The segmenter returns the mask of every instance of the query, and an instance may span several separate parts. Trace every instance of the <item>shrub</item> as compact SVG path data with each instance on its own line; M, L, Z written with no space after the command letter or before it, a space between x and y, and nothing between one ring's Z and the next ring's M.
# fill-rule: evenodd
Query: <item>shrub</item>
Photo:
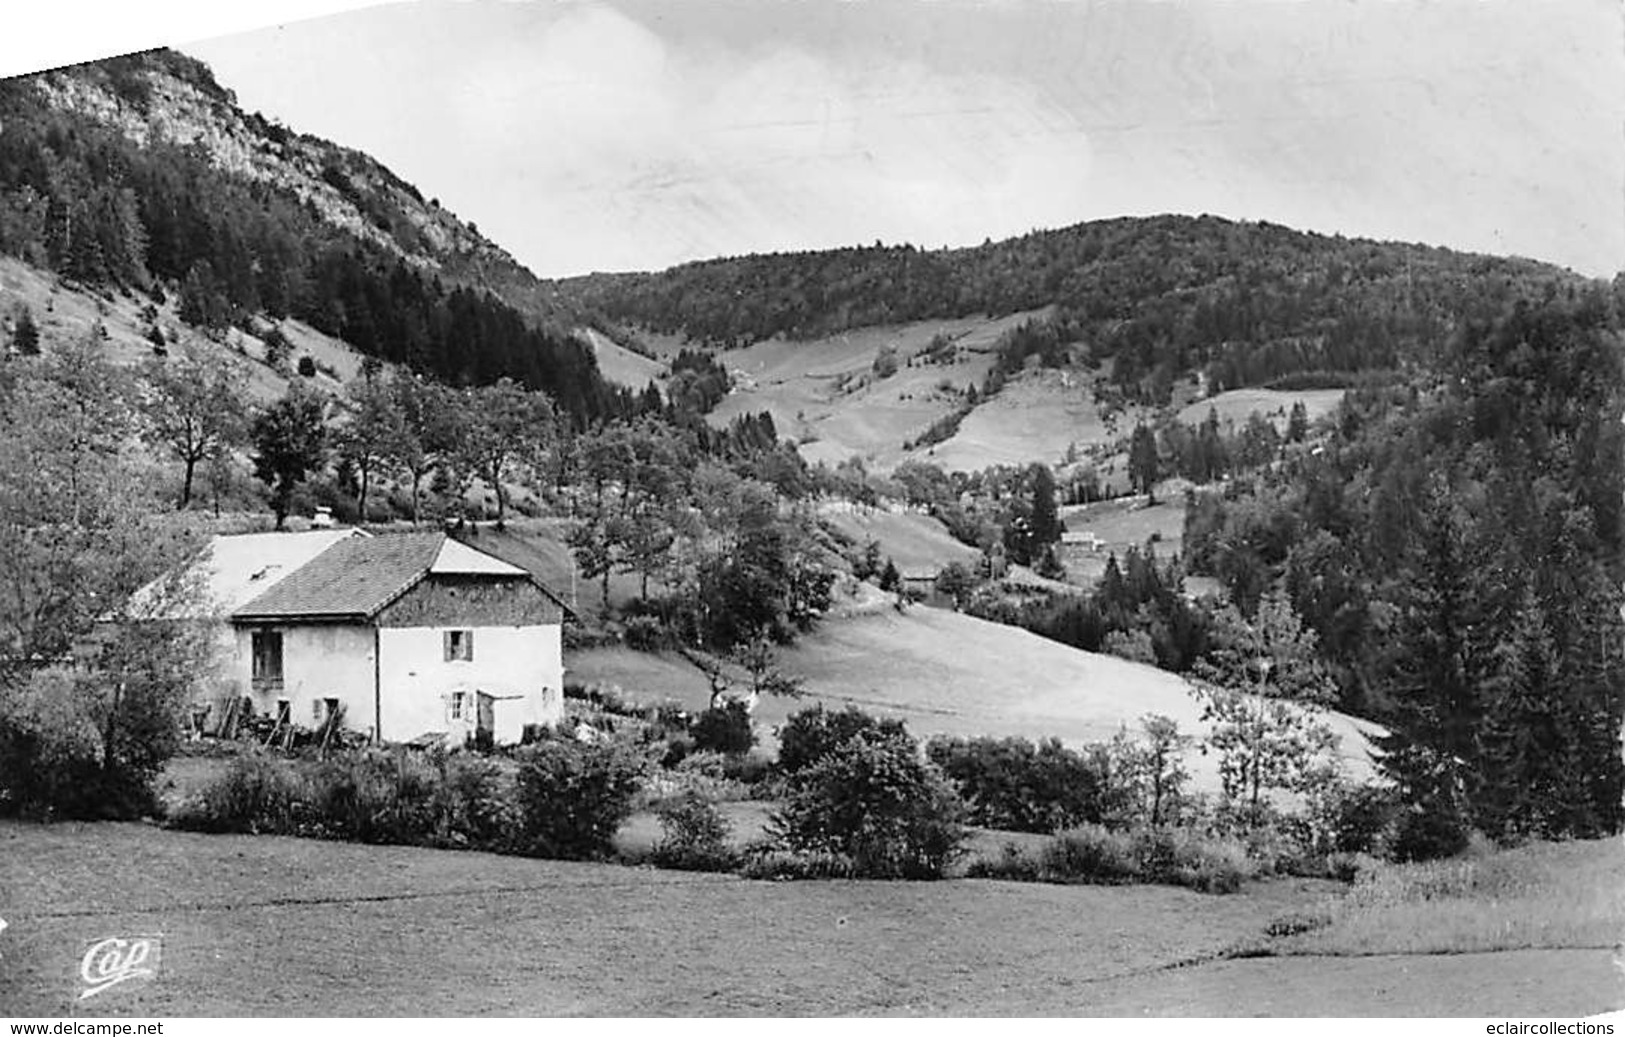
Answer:
M517 838L521 820L512 780L501 765L492 760L469 754L449 754L441 758L441 779L435 801L435 841L438 845L500 851L510 849Z
M738 863L739 856L728 844L731 825L712 801L697 793L689 792L664 801L656 810L664 833L652 854L652 860L660 866L687 870L720 871L732 870Z
M663 783L669 794L699 794L710 801L747 799L748 789L730 776L729 764L734 758L710 751L700 751L688 755L668 773L667 780Z
M751 879L782 880L848 878L853 876L853 866L850 859L838 854L820 850L788 850L763 847L746 856L739 870L743 877Z
M1396 790L1389 787L1369 784L1344 786L1327 803L1327 822L1332 850L1339 853L1384 855L1392 844L1401 818L1402 805Z
M1133 839L1128 833L1112 831L1098 825L1090 824L1059 834L1042 849L1040 856L1041 873L1047 881L1102 883L1113 883L1141 878L1142 874Z
M420 844L432 841L437 829L437 801L441 801L439 770L419 755L403 749L366 749L334 756L318 765L310 780L312 817L321 834L368 843Z
M747 753L756 741L749 712L743 702L730 701L701 713L694 722L690 730L696 750L736 754Z
M1090 823L1056 835L1036 851L1006 844L997 859L976 861L967 872L972 877L1059 883L1111 884L1149 882L1178 885L1209 893L1230 893L1239 890L1243 881L1256 873L1242 846L1233 840L1209 837L1190 829L1142 826L1120 832Z
M1456 856L1468 847L1470 839L1469 827L1461 812L1448 802L1433 801L1416 805L1402 815L1397 823L1392 849L1393 858L1402 862L1431 860Z
M0 678L0 813L42 818L127 819L160 812L153 783L177 745L194 676L208 667L209 642L197 631L181 624L122 625L100 640L94 655L79 665L50 665Z
M793 775L823 758L856 735L907 736L903 722L895 719L882 720L849 706L838 712L828 711L820 704L791 715L780 729L779 769L785 773Z
M695 750L695 743L692 736L684 732L669 733L664 740L660 766L668 769L679 767Z
M519 754L518 790L521 816L520 850L534 856L573 859L602 857L609 853L614 833L632 812L633 800L641 785L647 762L620 742L609 741L587 744L571 740L547 740L522 749Z
M741 785L754 788L771 782L778 775L771 760L758 752L753 751L745 753L726 756L723 760L723 773L726 778Z
M317 374L317 368L314 359L308 355L302 355L299 359L297 365L297 373L302 377L308 378L313 377Z
M271 755L253 753L234 757L225 775L204 787L197 797L178 808L169 821L176 826L193 831L280 834L290 834L296 830L307 793L304 781L291 762Z
M653 651L665 646L669 639L662 623L657 617L645 615L637 615L626 620L623 633L623 639L627 646L639 651Z
M965 834L959 821L964 811L957 795L935 766L920 759L915 742L905 734L856 736L793 776L786 803L771 818L771 831L784 848L828 853L851 860L852 874L863 877L937 879L961 852Z
M977 858L970 863L966 870L967 878L989 878L1033 882L1044 881L1042 864L1034 853L1016 844L1007 842L1001 847L999 855L996 859Z
M1084 756L1065 748L1056 738L1035 743L1019 738L999 739L984 737L972 739L934 739L927 745L927 755L953 781L968 804L970 822L990 828L1045 833L1102 819L1101 791L1105 776L1097 764Z

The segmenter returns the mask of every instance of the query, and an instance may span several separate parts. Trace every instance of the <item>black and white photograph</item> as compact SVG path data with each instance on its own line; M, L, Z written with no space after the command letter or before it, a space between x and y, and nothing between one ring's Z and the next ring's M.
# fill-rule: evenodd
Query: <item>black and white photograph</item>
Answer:
M1395 1032L1607 1037L1625 1018L1625 9L1613 0L302 0L228 5L64 1L0 17L0 1006L9 1034L217 1033L220 1020L307 1020L317 1033L384 1032L406 1019L894 1019L1084 1018L1113 1032L1187 1033L1192 1019L1397 1020Z

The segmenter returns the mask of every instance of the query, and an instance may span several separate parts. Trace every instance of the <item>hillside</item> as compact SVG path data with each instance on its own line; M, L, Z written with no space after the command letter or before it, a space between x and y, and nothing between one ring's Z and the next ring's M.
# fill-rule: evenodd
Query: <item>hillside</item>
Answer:
M504 376L548 393L577 424L637 411L633 392L606 383L590 347L564 330L580 323L511 257L408 183L366 156L243 112L203 65L171 51L155 51L0 82L0 252L104 294L144 295L185 324L224 339L228 331L291 318L383 361L402 364L454 384L490 383Z
M1201 704L1180 676L1111 656L1081 651L1023 630L940 609L916 607L901 615L887 607L862 615L830 621L783 653L782 668L805 678L808 698L835 708L853 704L869 712L902 718L917 735L1057 737L1074 746L1108 739L1125 727L1135 731L1144 713L1172 716L1187 733L1206 731ZM570 679L585 684L603 682L644 701L675 700L692 709L703 708L710 688L699 671L673 655L649 655L617 648L576 652L568 662ZM1353 776L1369 776L1366 736L1378 728L1339 714L1328 714L1329 723L1342 739L1340 754ZM755 716L764 729L776 725L810 701L763 698ZM1198 786L1217 789L1215 760L1192 753L1187 760Z
M1577 284L1581 278L1549 265L1413 245L1331 237L1268 224L1173 215L1096 221L966 249L923 251L904 245L746 256L686 264L658 274L595 275L555 282L560 295L608 318L724 348L739 348L776 336L807 343L857 328L982 315L1003 316L1054 306L1070 341L1084 343L1095 357L1116 357L1113 379L1119 386L1161 397L1182 374L1206 369L1217 389L1260 385L1285 376L1394 368L1425 361L1459 315L1536 294L1549 283Z
M723 359L734 380L733 391L707 418L720 428L744 413L770 412L781 435L797 440L807 461L835 464L854 456L883 469L921 451L905 451L903 446L961 405L967 390L981 385L992 368L999 337L1032 314L1017 314L995 319L975 317L859 329L810 342L793 342L777 337L726 354ZM877 368L883 355L892 357L895 369L883 376ZM933 352L933 344L950 343Z
M172 352L198 351L226 356L242 377L246 394L253 403L265 404L279 397L295 382L305 382L334 393L359 375L365 357L348 344L291 318L275 324L291 343L291 364L276 368L267 362L263 337L235 328L220 342L180 322L173 300L160 306L135 296L91 290L10 257L0 255L0 332L9 333L16 309L25 306L38 326L44 349L79 336L98 325L106 331L107 357L118 365L133 365L154 357L154 347L147 334L154 325L161 329ZM296 374L293 365L308 355L317 372L308 378Z

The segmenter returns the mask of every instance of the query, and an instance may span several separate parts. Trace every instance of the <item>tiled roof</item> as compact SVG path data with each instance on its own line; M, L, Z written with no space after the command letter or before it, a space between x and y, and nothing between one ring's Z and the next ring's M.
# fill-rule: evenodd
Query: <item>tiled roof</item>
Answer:
M342 540L233 613L232 618L238 621L292 617L335 619L370 617L429 572L439 556L446 537L442 532L361 537Z

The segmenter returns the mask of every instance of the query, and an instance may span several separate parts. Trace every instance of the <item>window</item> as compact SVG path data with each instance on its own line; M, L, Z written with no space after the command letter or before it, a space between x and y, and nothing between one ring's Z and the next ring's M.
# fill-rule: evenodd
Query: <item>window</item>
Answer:
M459 691L451 693L448 715L448 719L452 721L461 721L466 719L468 692Z
M446 661L472 661L473 630L449 630L444 633L444 657Z
M251 680L255 690L280 690L283 682L283 648L281 631L257 630L251 634Z

